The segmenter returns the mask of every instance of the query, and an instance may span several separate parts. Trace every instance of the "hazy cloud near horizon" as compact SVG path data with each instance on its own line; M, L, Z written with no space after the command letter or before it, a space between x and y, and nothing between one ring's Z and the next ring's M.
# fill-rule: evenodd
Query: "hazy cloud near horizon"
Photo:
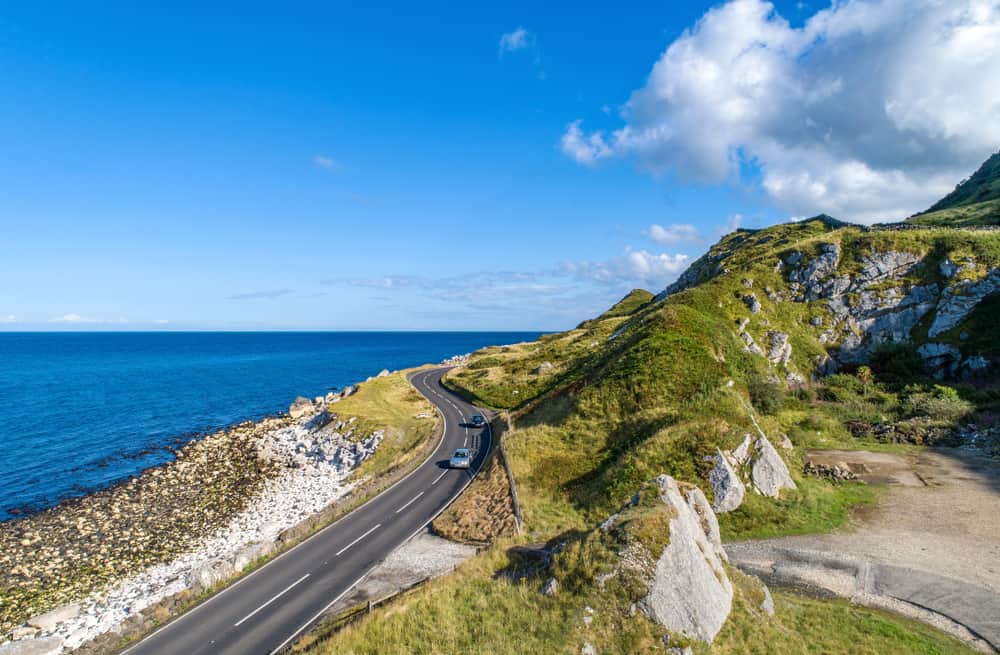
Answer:
M271 300L294 293L294 290L285 288L270 290L263 290L239 294L229 296L227 300L242 300L265 299Z
M995 98L1000 84L1000 3L996 0L848 0L816 13L800 27L793 27L764 0L734 0L712 9L666 48L654 65L644 86L634 91L620 114L625 124L610 132L585 130L580 119L569 124L560 141L564 154L588 167L607 159L627 157L654 174L670 172L704 183L737 182L749 167L767 198L792 215L828 214L863 222L901 218L925 208L952 189L1000 145L1000 107Z

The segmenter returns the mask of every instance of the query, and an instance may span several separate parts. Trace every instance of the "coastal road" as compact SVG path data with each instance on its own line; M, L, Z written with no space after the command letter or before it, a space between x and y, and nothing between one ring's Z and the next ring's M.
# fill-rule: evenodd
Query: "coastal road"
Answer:
M318 619L320 615L360 582L373 567L424 527L461 493L481 466L493 442L490 427L474 428L468 423L472 415L482 412L440 385L445 367L414 373L409 380L439 411L443 420L443 434L434 452L416 470L370 501L124 651L130 655L269 655L283 652ZM446 464L452 452L461 446L476 449L476 457L470 470L449 469Z

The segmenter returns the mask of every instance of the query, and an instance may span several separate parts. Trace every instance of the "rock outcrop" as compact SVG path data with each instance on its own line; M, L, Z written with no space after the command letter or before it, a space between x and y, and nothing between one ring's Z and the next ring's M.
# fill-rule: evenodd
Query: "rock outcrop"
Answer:
M714 502L712 506L715 512L723 513L736 510L742 503L747 485L759 494L774 498L778 498L782 490L797 488L787 466L778 452L766 437L762 435L754 439L749 433L735 450L728 452L719 450L713 458L715 465L709 474L709 482L713 491Z
M934 320L928 331L928 337L933 338L955 327L968 316L978 303L988 296L1000 291L1000 270L992 270L986 277L978 281L964 281L948 287L944 291L938 304ZM955 269L949 277L953 277L961 269Z
M50 637L46 638L29 639L9 642L0 644L0 655L58 655L63 652L63 640Z
M292 419L297 419L307 415L313 413L314 409L314 403L307 398L300 396L298 396L289 408L288 413Z
M768 439L762 436L754 440L754 451L750 461L751 476L753 488L763 495L770 497L777 498L783 489L796 489L796 484L792 479L785 463Z
M928 315L933 317L927 332L928 338L933 339L961 324L983 299L1000 291L1000 270L994 269L983 275L976 272L976 263L970 259L958 264L946 258L937 267L946 283L942 285L918 271L926 256L917 253L893 250L866 253L857 259L857 270L841 274L841 248L837 243L819 245L819 254L811 258L796 250L784 256L781 267L786 270L793 302L823 302L830 316L828 321L815 316L810 322L814 327L824 328L817 339L829 348L833 359L824 365L824 374L840 365L865 363L878 347L887 343L910 343L915 329ZM939 378L970 374L969 370L983 370L984 362L965 363L959 349L942 343L929 342L921 345L920 352L929 370ZM767 356L773 363L780 354L779 349L768 347Z
M733 511L742 504L745 493L745 487L734 467L730 463L728 459L720 450L715 458L715 465L709 475L709 481L712 488L714 500L712 507L714 511L722 513Z
M656 562L648 593L639 603L640 609L650 618L671 631L680 633L688 637L711 643L729 616L733 594L733 588L718 553L722 545L706 532L698 513L686 500L677 482L669 476L661 475L654 482L659 489L659 498L675 516L669 523L669 542Z

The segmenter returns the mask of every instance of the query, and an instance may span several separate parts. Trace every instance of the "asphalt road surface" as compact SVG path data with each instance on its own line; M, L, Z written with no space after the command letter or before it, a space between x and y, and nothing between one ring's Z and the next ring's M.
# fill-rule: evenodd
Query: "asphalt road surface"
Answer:
M415 388L435 405L443 417L444 433L435 451L416 470L377 497L157 631L124 652L130 655L271 655L287 648L328 608L357 584L372 568L431 521L466 487L487 456L493 438L489 427L474 428L467 421L480 411L443 387L439 382L447 369L441 368L414 373L410 379ZM449 469L446 464L453 450L467 446L477 451L471 470Z

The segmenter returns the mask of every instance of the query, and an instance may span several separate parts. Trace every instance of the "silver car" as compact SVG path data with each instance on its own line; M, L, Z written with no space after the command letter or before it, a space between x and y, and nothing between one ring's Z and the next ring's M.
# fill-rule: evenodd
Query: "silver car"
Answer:
M466 469L470 468L472 459L472 453L470 449L466 448L460 448L455 450L449 461L449 466L452 468L462 468Z

